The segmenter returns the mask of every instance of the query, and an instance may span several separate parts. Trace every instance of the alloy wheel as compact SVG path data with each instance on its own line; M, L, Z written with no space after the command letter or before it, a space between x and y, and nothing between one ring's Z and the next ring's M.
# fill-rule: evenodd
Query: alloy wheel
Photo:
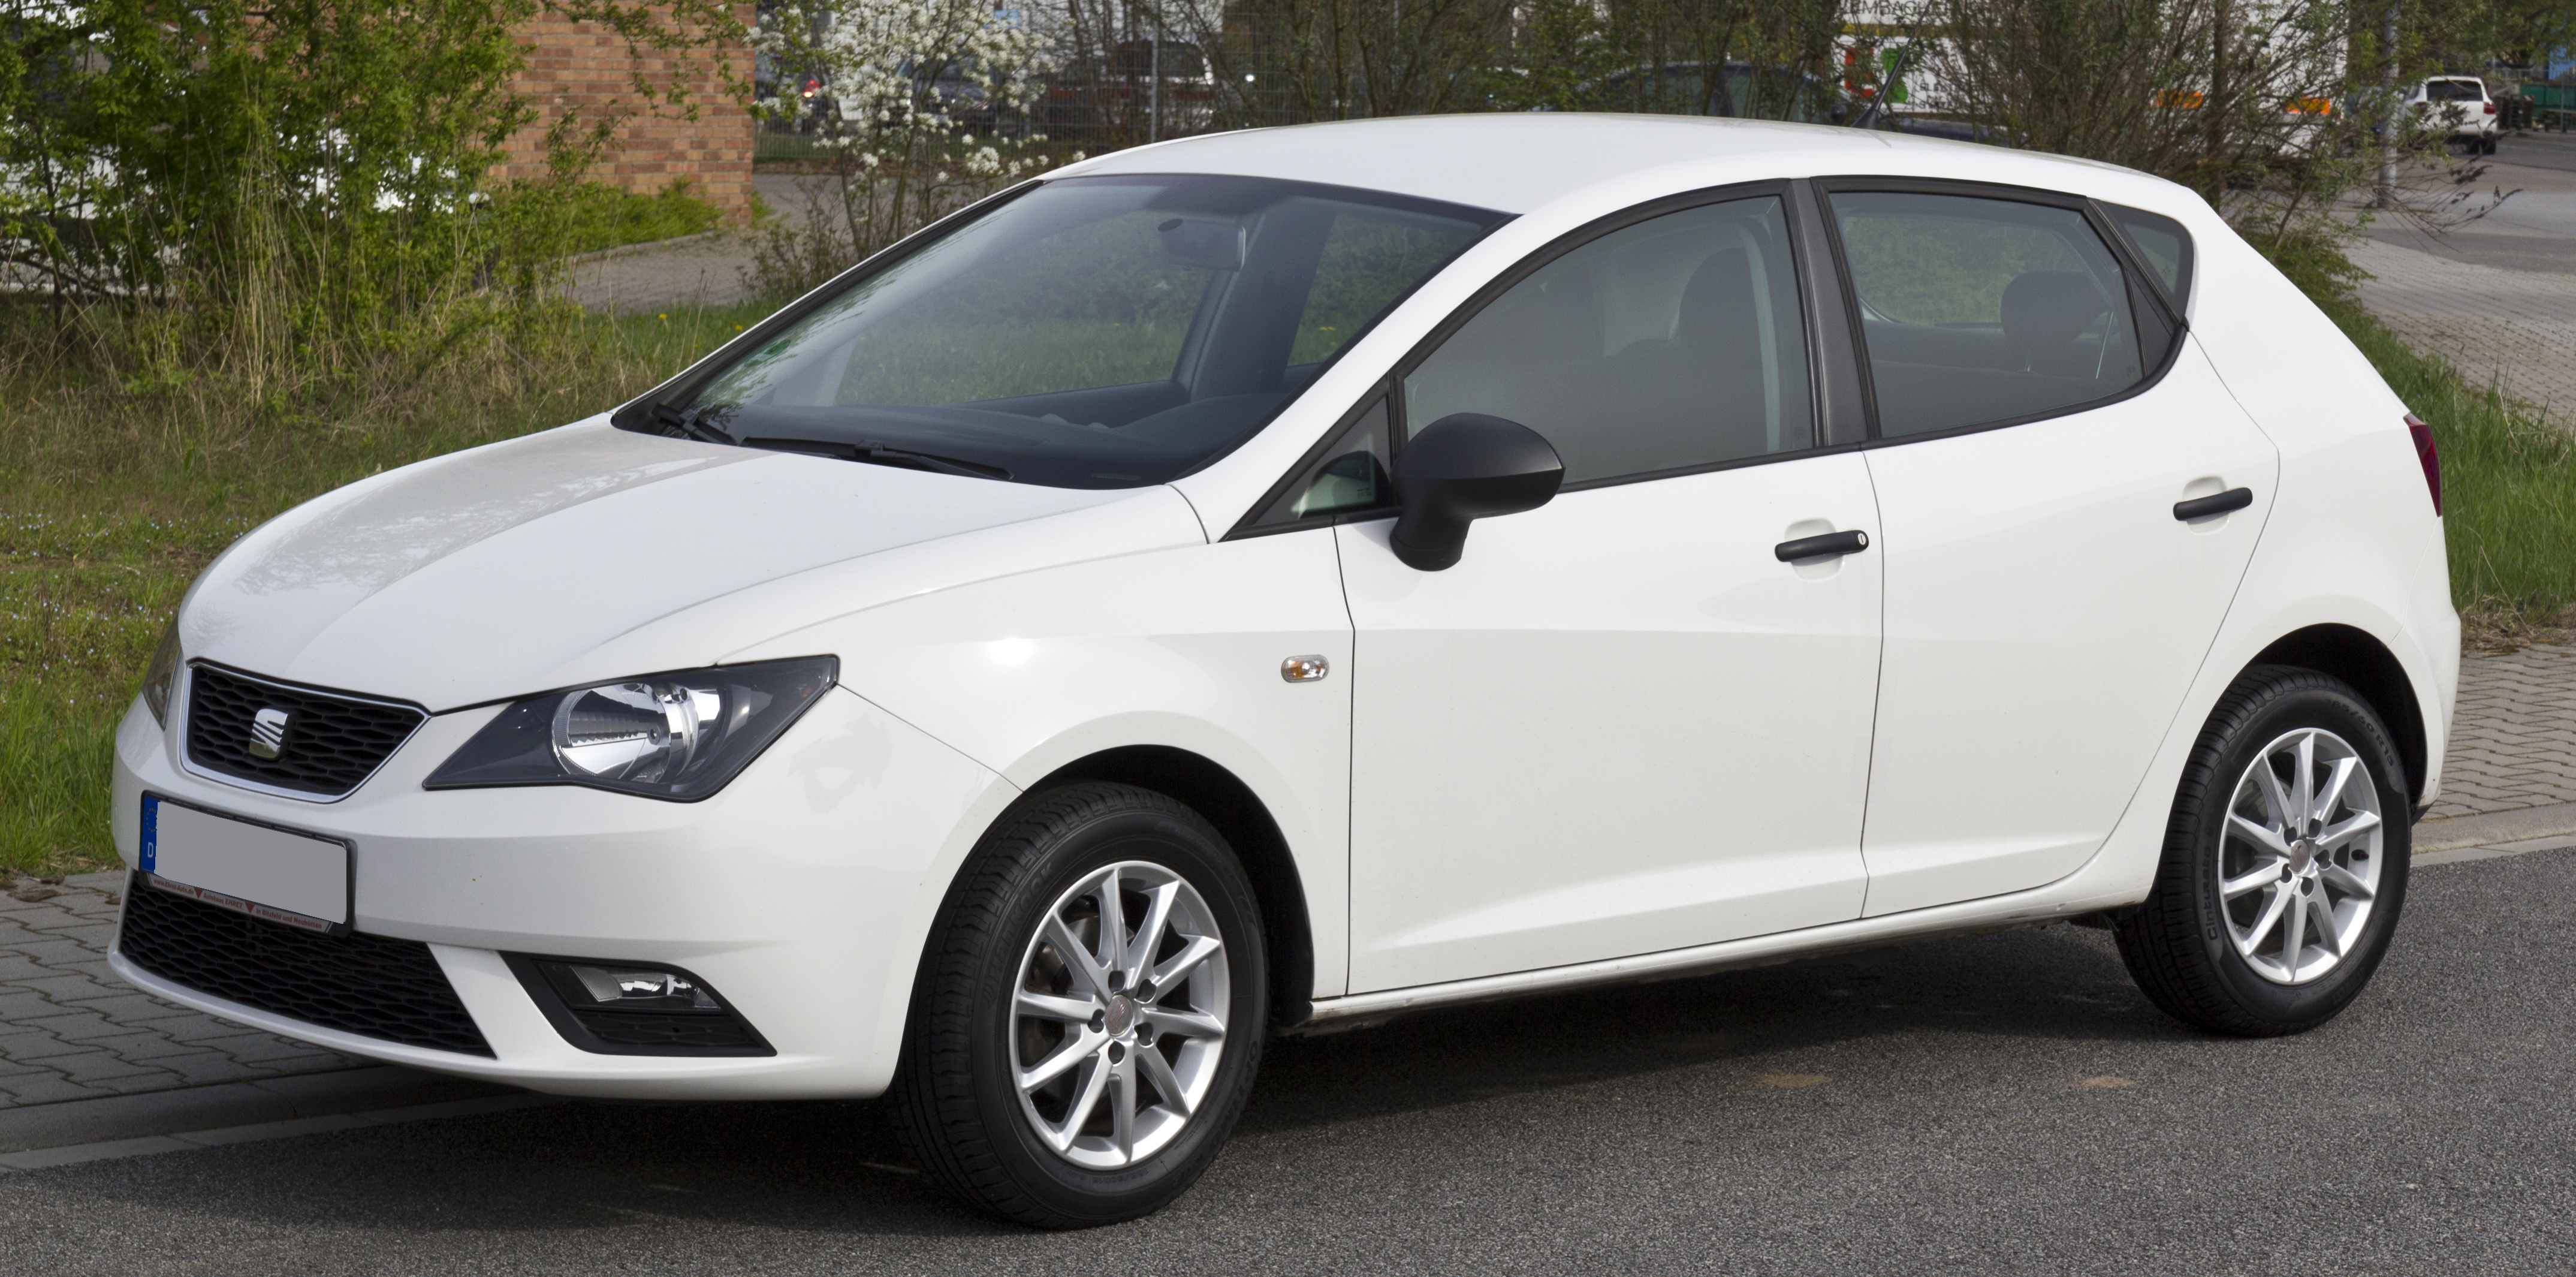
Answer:
M2218 890L2234 951L2262 978L2280 985L2306 985L2340 966L2367 923L2380 891L2384 832L2377 789L2359 753L2340 736L2319 728L2302 728L2277 737L2254 756L2234 789L2221 842Z
M1225 1049L1230 989L1225 940L1207 903L1186 879L1150 861L1125 861L1094 869L1050 904L1025 947L1014 989L1012 1032L1014 1078L1023 1115L1039 1139L1058 1156L1087 1170L1113 1170L1150 1157L1180 1135L1205 1101Z

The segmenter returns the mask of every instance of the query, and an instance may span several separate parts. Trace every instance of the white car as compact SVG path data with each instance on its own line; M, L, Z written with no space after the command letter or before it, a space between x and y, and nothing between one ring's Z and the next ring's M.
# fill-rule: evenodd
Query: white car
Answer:
M2451 138L2463 141L2476 153L2495 154L2502 127L2499 109L2481 78L2463 77L2430 77L2413 88L2404 100L2426 128L2446 129Z
M2458 665L2432 440L2331 323L2187 189L2113 166L1878 133L1722 120L1545 114L1391 119L1199 137L1105 155L984 202L878 255L615 414L377 475L301 506L238 541L194 585L116 742L115 841L136 872L112 964L153 995L339 1051L564 1094L680 1099L890 1096L929 1174L980 1207L1039 1226L1095 1225L1156 1209L1208 1166L1244 1104L1265 1039L1442 1006L2068 918L2109 925L2157 1005L2222 1034L2288 1034L2333 1017L2370 978L2405 897L2410 818L2436 795Z

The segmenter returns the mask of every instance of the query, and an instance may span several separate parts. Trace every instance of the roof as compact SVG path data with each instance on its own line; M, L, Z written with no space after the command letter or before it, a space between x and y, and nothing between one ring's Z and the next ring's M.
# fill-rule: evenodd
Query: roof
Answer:
M1847 154L1821 171L1869 171L1868 156L1904 151L1974 152L1981 168L2023 169L2028 164L2107 166L1965 143L1823 125L1689 116L1568 113L1489 113L1357 120L1203 135L1114 152L1066 170L1082 174L1200 172L1283 178L1358 187L1523 214L1573 192L1627 174L1684 162L1760 156Z

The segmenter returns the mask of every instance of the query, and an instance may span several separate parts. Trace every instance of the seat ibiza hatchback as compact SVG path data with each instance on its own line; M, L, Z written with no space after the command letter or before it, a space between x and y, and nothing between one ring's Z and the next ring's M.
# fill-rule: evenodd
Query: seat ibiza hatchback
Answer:
M1726 121L1545 115L1398 119L1208 136L1114 153L991 198L881 253L614 414L371 477L284 514L233 545L192 589L117 740L115 838L134 873L113 965L154 995L345 1052L565 1094L680 1099L888 1096L928 1172L978 1206L1039 1226L1118 1221L1167 1203L1209 1165L1243 1107L1266 1038L1434 1007L2051 919L2103 922L2159 1007L2222 1034L2288 1034L2333 1017L2369 980L2405 899L2410 818L2435 796L2458 664L2431 438L2329 321L2184 188L2104 165L1850 130Z

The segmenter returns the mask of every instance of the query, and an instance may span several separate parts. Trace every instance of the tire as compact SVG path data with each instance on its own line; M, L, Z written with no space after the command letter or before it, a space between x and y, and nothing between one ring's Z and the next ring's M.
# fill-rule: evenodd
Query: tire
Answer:
M1087 782L1032 795L995 825L952 889L924 958L890 1106L900 1133L929 1176L975 1208L1036 1228L1081 1228L1135 1219L1170 1203L1208 1168L1240 1115L1257 1069L1268 1011L1264 940L1254 890L1224 838L1201 816L1166 796L1125 785ZM1040 1065L1063 1066L1024 1096L1019 1080ZM1103 947L1114 899L1123 947ZM1159 919L1158 936L1142 955L1135 936Z
M2137 985L2160 1009L2182 1021L2216 1033L2260 1037L2304 1032L2334 1017L2361 992L2386 951L2403 906L2410 860L2410 793L2391 738L2368 703L2343 682L2318 672L2257 666L2241 676L2212 713L2182 774L2152 895L2115 927L2120 952ZM2315 802L2328 812L2289 831L2279 811L2298 812L2302 757ZM2331 794L2338 771L2348 777L2338 797ZM2258 762L2272 774L2268 786L2256 768Z

